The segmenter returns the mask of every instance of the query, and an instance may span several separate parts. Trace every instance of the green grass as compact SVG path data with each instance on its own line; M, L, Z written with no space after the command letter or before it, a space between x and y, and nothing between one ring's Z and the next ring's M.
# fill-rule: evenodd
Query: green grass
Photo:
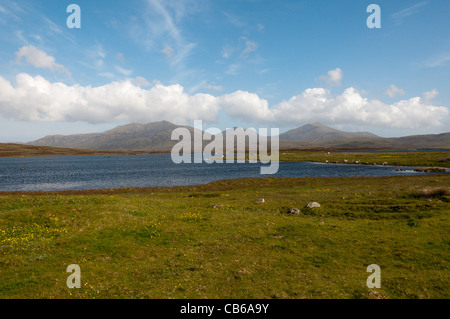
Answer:
M130 189L51 193L0 193L0 298L324 298L450 298L450 220L450 175L427 175L372 178L265 178L220 181L206 185L169 188ZM66 267L71 264L80 264L82 288L68 289ZM377 263L381 268L381 289L368 289L366 267ZM320 202L320 208L306 210L305 205L311 201ZM284 214L293 207L300 209L300 215ZM266 203L257 203L257 198L264 198Z
M280 161L299 161L320 162L339 163L343 164L345 160L349 164L355 164L358 160L360 164L371 164L375 163L379 165L383 164L385 161L388 165L397 166L416 166L439 167L450 167L450 152L444 152L440 151L434 152L416 152L412 153L404 152L375 152L371 153L365 152L351 152L343 153L339 152L315 151L300 151L296 150L290 151L286 151L280 150Z

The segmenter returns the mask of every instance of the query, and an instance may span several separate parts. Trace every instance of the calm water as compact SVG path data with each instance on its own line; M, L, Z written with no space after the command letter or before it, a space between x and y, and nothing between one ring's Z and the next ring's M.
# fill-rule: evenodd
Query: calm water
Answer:
M246 177L260 177L260 163L254 164L245 163L221 164L214 163L210 164L174 164L171 160L170 153L160 155L122 156L84 156L50 157L0 158L0 191L33 191L40 190L44 191L131 187L174 186L202 184L218 180ZM302 162L281 162L278 173L272 176L283 177L302 177L306 176L321 177L374 176L411 175L426 174L411 172L394 172L396 167L382 166L348 165L326 164Z

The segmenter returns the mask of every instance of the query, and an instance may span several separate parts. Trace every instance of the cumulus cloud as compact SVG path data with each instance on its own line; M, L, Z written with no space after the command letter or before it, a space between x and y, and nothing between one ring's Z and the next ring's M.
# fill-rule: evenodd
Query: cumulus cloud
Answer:
M405 91L404 90L397 87L393 84L391 84L391 86L385 92L385 94L392 98L393 98L398 95L404 95L405 93Z
M133 82L136 85L140 87L146 87L151 85L151 83L146 79L143 77L139 76L135 78Z
M333 124L352 124L398 128L403 128L416 129L424 127L431 127L441 125L441 120L449 114L448 108L441 106L434 106L430 104L424 103L420 97L416 97L406 100L402 100L392 104L386 104L378 100L365 98L355 88L351 87L345 90L341 95L333 96L330 91L322 88L318 88L308 89L287 101L282 102L273 108L274 117L279 121L292 124L301 122L305 123L316 121Z
M31 45L27 45L20 48L16 54L17 63L21 63L23 57L28 63L29 63L35 67L38 68L48 69L52 71L62 72L70 76L70 73L63 65L56 63L55 58L42 51Z
M163 120L169 120L175 123L191 123L195 120L201 119L207 122L213 122L216 118L219 108L215 97L205 94L188 95L180 85L165 86L161 84L156 84L148 89L144 89L134 84L129 80L114 82L101 86L96 87L75 85L69 86L59 82L52 83L40 76L31 76L25 73L17 74L15 85L0 76L0 114L20 120L37 121L84 121L89 123L128 122L149 122Z
M268 102L265 100L260 98L257 94L251 93L244 91L239 90L230 94L227 94L217 98L220 105L226 112L230 116L234 118L239 118L244 120L248 122L261 121L271 121L273 118L273 114L269 107Z
M424 103L431 103L432 100L439 95L439 93L436 89L432 89L431 91L424 92L423 95L423 99L422 99Z
M239 90L231 93L218 96L207 94L188 94L180 84L165 86L156 82L147 89L142 86L151 84L143 78L113 82L97 87L74 85L69 86L59 82L50 82L40 76L31 76L25 73L17 74L14 84L0 76L0 115L21 120L38 121L83 121L91 123L130 122L148 122L166 120L179 124L192 124L194 120L201 120L211 123L215 122L220 111L225 111L232 119L240 119L250 123L269 125L276 127L294 126L318 121L327 124L349 124L414 129L439 126L449 113L448 107L434 105L429 101L439 93L435 90L424 93L424 97L415 97L398 101L392 104L386 104L378 100L363 97L361 92L352 87L346 89L339 95L334 95L326 88L310 88L295 96L270 107L267 100L260 98L257 94Z
M365 98L355 88L349 87L341 95L333 96L329 90L322 88L309 88L300 94L269 108L267 100L259 98L256 94L240 91L219 97L219 103L230 116L240 118L248 122L259 123L265 123L282 126L294 126L300 123L322 122L329 124L351 124L397 128L419 129L417 128L441 126L441 122L449 113L448 108L441 106L434 106L421 98L416 97L390 104L386 104L378 100Z
M326 76L321 76L319 79L326 82L328 85L333 86L340 86L343 76L342 71L340 68L336 68L336 69L328 71L328 75Z

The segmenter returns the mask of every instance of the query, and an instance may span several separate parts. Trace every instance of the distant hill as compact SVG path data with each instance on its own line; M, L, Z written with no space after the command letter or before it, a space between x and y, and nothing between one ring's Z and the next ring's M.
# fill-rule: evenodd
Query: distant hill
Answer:
M284 133L280 134L280 140L287 141L291 141L302 142L306 141L310 142L332 140L344 139L353 138L381 138L376 135L371 133L365 132L345 132L340 130L334 129L325 125L318 123L308 124L288 131Z
M305 141L301 142L297 141L292 141L280 140L280 149L304 149L308 148L321 149L328 149L332 148L337 149L408 149L431 148L435 148L450 149L450 133L441 133L443 134L419 135L394 138L383 138L379 137L375 138L364 137L350 138L342 138L333 140L311 141Z
M171 135L173 130L180 127L187 128L193 137L194 132L194 128L187 126L182 126L176 125L167 121L162 121L146 124L138 124L134 123L120 126L102 133L63 135L52 135L27 143L31 145L43 146L62 147L78 148L96 150L128 150L151 151L169 151L178 141L171 141Z
M68 148L109 151L158 151L165 152L170 151L177 141L171 141L171 135L173 130L180 127L186 128L191 132L192 138L195 129L188 126L181 126L165 121L146 124L129 124L117 127L102 133L66 135L51 135L29 143L29 145ZM369 132L346 132L329 127L319 123L315 123L302 126L280 134L280 149L316 148L314 149L326 148L357 149L406 148L450 148L450 133L409 136L397 138L383 138ZM210 142L204 141L204 145ZM225 135L225 131L220 134Z

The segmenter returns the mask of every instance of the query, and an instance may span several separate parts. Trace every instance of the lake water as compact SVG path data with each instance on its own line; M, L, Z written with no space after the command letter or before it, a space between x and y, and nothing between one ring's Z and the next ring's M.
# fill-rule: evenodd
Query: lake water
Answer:
M169 153L160 155L120 156L83 156L47 157L0 158L0 191L51 191L130 187L178 186L203 184L218 180L248 177L260 177L269 175L260 175L261 163L255 163L209 164L205 163L197 164L173 164ZM427 173L418 173L410 171L396 172L395 167L387 166L345 165L302 162L280 162L280 166L277 174L270 176L281 177L327 177L372 176L418 175ZM401 167L410 170L411 167Z

